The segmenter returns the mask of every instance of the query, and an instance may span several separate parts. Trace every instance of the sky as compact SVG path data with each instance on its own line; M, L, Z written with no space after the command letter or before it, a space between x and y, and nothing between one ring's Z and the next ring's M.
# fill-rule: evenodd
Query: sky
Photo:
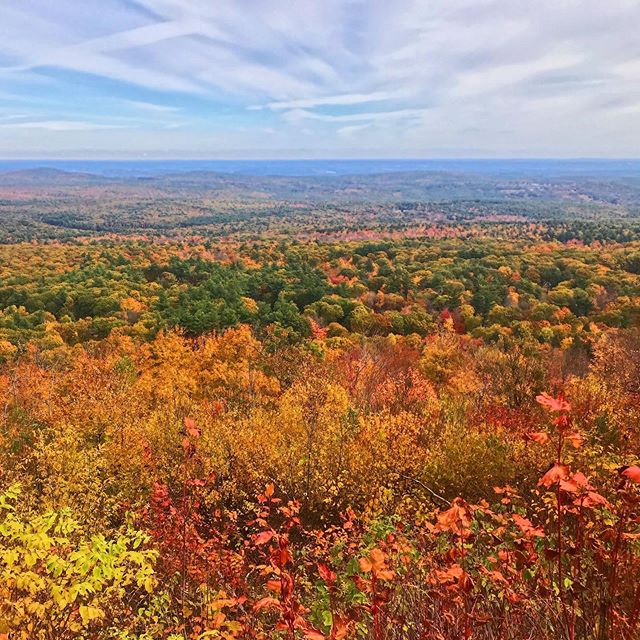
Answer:
M274 158L639 157L640 149L640 0L0 0L0 158Z

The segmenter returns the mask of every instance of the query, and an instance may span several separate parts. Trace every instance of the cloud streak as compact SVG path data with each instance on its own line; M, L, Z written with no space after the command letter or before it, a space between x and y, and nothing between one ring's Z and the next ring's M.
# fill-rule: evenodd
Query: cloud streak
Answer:
M297 0L294 6L279 0L109 0L96 3L22 1L0 7L0 95L7 95L7 114L24 112L24 119L1 120L0 155L8 156L25 147L40 153L68 153L81 148L134 156L179 148L181 154L249 150L278 155L299 147L310 153L431 156L444 149L488 155L637 155L636 142L640 137L640 40L636 37L640 16L639 0L593 0L539 1L453 0L443 3L406 0L390 3L385 0ZM66 139L42 137L47 132L67 132ZM117 136L113 130L126 127L134 135Z
M131 128L131 125L103 124L94 122L82 121L50 120L39 121L12 123L0 123L0 128L38 130L62 132L83 131L93 131Z
M314 108L320 106L350 106L387 101L401 96L401 92L381 91L364 94L346 94L334 96L323 96L319 97L285 101L276 101L261 105L250 106L249 109L253 110L264 109L269 109L277 111L282 110Z

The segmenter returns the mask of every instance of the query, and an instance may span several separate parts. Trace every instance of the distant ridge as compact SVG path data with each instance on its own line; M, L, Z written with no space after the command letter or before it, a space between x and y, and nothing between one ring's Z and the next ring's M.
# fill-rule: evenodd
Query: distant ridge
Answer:
M36 167L38 168L16 170L0 173L0 184L5 185L17 186L22 185L84 185L111 182L111 179L103 176L84 172L70 171L47 167Z
M234 173L184 165L185 171L152 175L107 175L69 168L37 166L13 168L0 174L0 196L11 189L58 192L68 188L70 193L104 188L115 193L119 188L130 195L134 193L146 197L199 197L289 200L311 202L441 202L455 200L563 200L580 198L582 202L599 202L608 205L628 204L637 206L640 201L640 171L631 175L614 173L608 178L585 175L577 179L561 172L525 178L518 174L506 173L498 175L476 172L460 172L458 165L452 164L444 169L436 164L427 170L405 167L405 171L373 172L364 174L301 175L293 176ZM381 169L375 163L370 169Z
M640 159L502 159L385 159L281 160L66 160L35 159L27 160L14 160L0 159L0 172L5 172L49 167L70 172L88 173L111 178L132 179L146 177L156 177L202 171L224 174L247 175L251 176L314 177L416 172L446 172L487 175L497 177L568 177L636 177L640 176Z

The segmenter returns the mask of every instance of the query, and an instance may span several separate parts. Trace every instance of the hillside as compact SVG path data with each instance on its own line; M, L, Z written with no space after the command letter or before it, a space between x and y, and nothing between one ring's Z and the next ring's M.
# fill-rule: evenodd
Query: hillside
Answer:
M640 460L640 242L635 181L627 178L511 178L430 173L292 178L194 173L139 179L46 170L22 171L0 177L0 456L0 636L36 638L238 639L524 639L569 638L634 640L638 631Z

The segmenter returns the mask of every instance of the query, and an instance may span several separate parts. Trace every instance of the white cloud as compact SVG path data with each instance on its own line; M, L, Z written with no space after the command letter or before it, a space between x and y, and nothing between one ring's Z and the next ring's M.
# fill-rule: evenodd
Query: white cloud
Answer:
M23 0L0 7L0 89L29 103L28 121L3 122L0 155L31 143L44 144L42 130L69 132L68 145L88 144L138 146L140 152L158 145L175 145L178 136L195 147L216 137L216 149L235 151L269 145L275 151L294 148L302 135L309 146L338 153L354 141L402 153L413 151L432 156L437 149L483 149L488 154L524 152L560 155L581 151L588 155L638 153L633 142L640 139L640 116L636 107L640 90L639 0L510 0L449 0L440 3L421 0L296 0L295 5L278 0L116 0L82 3L72 0ZM140 133L125 139L105 130L127 125ZM146 115L137 122L116 123L134 110ZM102 95L111 112L93 113Z
M542 72L563 70L579 64L582 60L582 55L575 53L548 53L537 59L511 64L497 65L489 69L482 69L459 73L458 80L449 95L458 98L490 93L495 93L519 82L525 82L534 75Z

